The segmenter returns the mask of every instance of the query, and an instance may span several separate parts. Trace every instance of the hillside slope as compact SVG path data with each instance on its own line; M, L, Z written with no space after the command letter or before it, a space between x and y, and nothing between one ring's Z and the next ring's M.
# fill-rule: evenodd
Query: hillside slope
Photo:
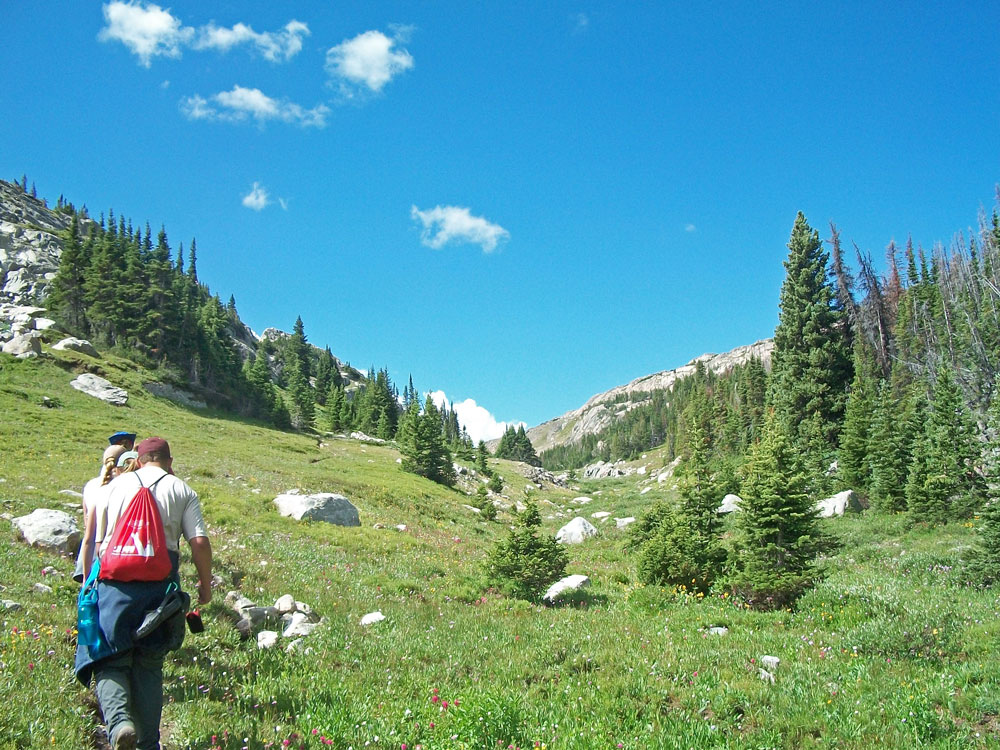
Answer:
M995 711L1000 658L996 648L995 594L955 584L971 531L959 525L909 532L902 520L866 515L826 521L824 528L844 545L826 563L828 576L791 611L764 613L737 608L725 593L702 597L635 583L635 562L613 517L636 516L670 491L633 476L562 488L525 484L522 465L492 460L513 503L530 494L539 501L547 534L576 514L594 522L598 535L570 549L569 573L589 575L591 587L553 608L507 599L482 586L482 561L513 519L503 510L498 523L482 522L462 494L401 471L395 448L281 432L219 413L188 410L146 392L141 385L152 376L125 360L46 351L41 358L21 361L0 354L0 506L8 519L44 506L78 514L78 499L68 494L95 472L105 436L122 427L171 439L177 472L200 493L214 546L219 584L213 603L202 611L207 627L166 660L164 750L263 750L267 748L476 748L545 746L554 750L756 747L996 747ZM10 526L0 537L3 635L0 644L0 748L102 748L98 720L88 693L71 679L77 585L69 579L73 559L25 545ZM266 606L285 593L310 606L323 620L294 650L258 648L256 639L240 640L225 595L230 590ZM299 523L278 515L271 498L293 488L344 493L360 509L361 528ZM84 369L99 372L130 392L128 407L111 406L71 389L68 381ZM780 658L774 684L760 678L758 664L764 654ZM377 610L387 619L366 628L360 618ZM181 577L190 587L195 571L184 561Z

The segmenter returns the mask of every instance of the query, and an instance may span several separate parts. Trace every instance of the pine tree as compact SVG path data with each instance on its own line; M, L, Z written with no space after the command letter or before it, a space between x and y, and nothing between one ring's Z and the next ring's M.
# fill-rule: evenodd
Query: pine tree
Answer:
M788 245L789 255L785 262L786 278L781 290L779 323L775 331L771 386L771 402L795 449L805 455L811 481L820 482L837 446L852 370L851 361L844 340L843 325L837 308L835 291L828 277L828 257L818 236L800 211L796 218Z
M923 432L924 402L921 398L911 398L901 403L894 397L892 387L888 381L882 381L879 385L875 396L868 436L867 453L871 467L870 494L873 507L880 511L890 513L903 511L907 508L906 493L907 480L915 442Z
M490 553L486 565L486 578L489 583L509 595L535 601L550 584L562 577L568 562L568 554L552 535L540 533L540 515L534 502L528 500L524 510L517 516L517 524L506 539L500 541Z
M816 509L806 490L806 478L783 431L784 422L771 413L767 418L761 440L751 450L741 494L743 501L738 518L737 538L735 542L736 568L728 582L734 593L752 606L765 609L782 608L799 596L817 575L814 561L819 549L819 535Z
M86 323L85 276L89 260L85 252L81 237L78 217L73 215L70 227L66 234L59 267L50 290L47 304L53 315L59 319L72 333L84 334Z
M288 390L291 400L291 425L297 429L311 429L315 416L315 409L312 390L298 360L293 359L288 377Z
M400 451L403 457L402 466L406 470L445 485L454 485L455 475L451 454L444 440L440 411L429 396L424 405L424 412L415 418L411 416L411 412L418 408L419 401L413 402L407 412L406 426L401 430L403 434L399 441Z

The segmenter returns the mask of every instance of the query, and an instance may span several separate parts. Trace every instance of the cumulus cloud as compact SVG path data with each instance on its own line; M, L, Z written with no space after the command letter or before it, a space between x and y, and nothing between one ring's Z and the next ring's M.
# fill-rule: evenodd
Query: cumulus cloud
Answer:
M287 61L302 50L302 37L310 35L308 25L293 19L279 32L256 33L248 24L238 23L230 28L220 27L212 23L200 28L192 46L196 49L215 49L221 52L228 52L231 48L244 44L252 46L264 57L273 62Z
M688 223L685 227L685 232L692 233L696 232L696 227L693 223Z
M119 41L137 55L141 64L148 69L154 56L180 57L184 46L198 50L211 49L226 52L238 45L248 45L272 62L288 61L302 49L302 38L310 34L307 24L292 19L281 31L257 33L248 24L238 23L229 28L217 26L214 22L196 29L182 24L181 20L156 4L130 0L114 0L102 6L106 24L97 37L102 41Z
M584 13L578 13L571 17L571 20L573 24L573 32L578 34L586 31L589 26L590 22L589 16Z
M242 205L258 212L262 210L271 204L269 193L260 183L255 181L250 192L242 198Z
M350 95L352 88L366 88L372 92L378 93L392 78L414 66L413 57L404 49L398 47L407 33L405 29L399 29L393 38L377 30L367 31L351 39L347 39L326 51L326 71L341 82L343 92Z
M195 33L194 29L182 25L181 21L169 12L154 4L133 3L116 0L102 6L106 25L100 32L98 38L102 41L119 41L137 55L142 66L149 68L153 57L159 55L176 58L181 56L181 48L191 40Z
M189 119L196 120L244 121L251 118L259 124L274 120L309 127L324 128L330 109L322 104L310 109L286 100L279 100L268 96L258 89L235 85L232 90L218 93L207 99L197 95L183 98L180 103L181 110Z
M508 240L510 235L506 229L481 217L472 216L468 208L453 206L439 206L423 211L414 204L411 208L411 218L422 225L421 240L425 246L438 250L447 244L479 244L486 253L494 252L500 242Z
M487 441L500 438L508 427L526 426L525 422L498 422L494 416L485 408L477 404L475 400L470 398L451 404L446 394L442 391L435 391L427 394L439 409L446 409L454 406L459 422L467 431L474 444L482 440Z

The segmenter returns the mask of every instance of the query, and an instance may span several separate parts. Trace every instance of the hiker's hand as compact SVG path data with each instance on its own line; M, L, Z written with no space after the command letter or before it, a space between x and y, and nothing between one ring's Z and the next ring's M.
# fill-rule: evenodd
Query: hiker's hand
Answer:
M198 599L199 605L206 605L211 601L212 595L211 582L199 581L198 590Z

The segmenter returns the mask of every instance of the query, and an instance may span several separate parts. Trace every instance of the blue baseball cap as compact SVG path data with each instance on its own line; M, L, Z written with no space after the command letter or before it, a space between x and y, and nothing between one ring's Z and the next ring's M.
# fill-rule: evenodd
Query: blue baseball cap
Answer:
M132 433L124 431L120 431L115 433L108 438L109 445L113 445L127 441L131 441L134 443L136 437L137 437L136 433Z

